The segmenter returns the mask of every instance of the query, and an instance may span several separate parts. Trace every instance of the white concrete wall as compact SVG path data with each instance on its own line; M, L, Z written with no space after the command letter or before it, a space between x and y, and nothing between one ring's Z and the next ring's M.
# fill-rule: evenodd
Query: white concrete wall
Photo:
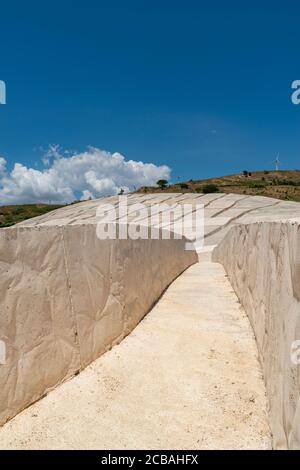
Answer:
M17 226L0 231L0 340L6 343L6 363L0 366L0 424L2 424L62 382L71 377L118 342L131 331L149 310L165 289L178 275L198 259L195 253L184 249L185 240L99 240L96 236L96 227L92 224L72 225L35 226Z
M260 359L262 364L268 399L270 407L270 423L273 436L273 444L275 449L300 449L300 366L293 363L291 359L291 346L294 341L300 340L300 227L298 223L263 222L246 225L234 226L213 253L213 260L223 264L228 274L230 281L249 317L256 336Z

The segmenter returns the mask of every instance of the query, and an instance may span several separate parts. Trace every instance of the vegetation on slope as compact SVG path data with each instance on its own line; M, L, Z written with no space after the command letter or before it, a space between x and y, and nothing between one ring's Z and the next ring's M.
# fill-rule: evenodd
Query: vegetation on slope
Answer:
M192 180L185 182L179 182L175 184L166 185L164 189L158 186L154 187L144 187L140 188L139 192L149 193L156 192L182 192L186 193L193 192L217 192L232 193L250 195L257 195L271 197L284 200L296 201L300 202L300 170L274 171L267 171L249 172L245 170L238 174L220 177L202 180Z
M0 206L0 228L8 227L24 220L34 217L42 215L50 211L63 207L62 205L33 204L32 204L23 204L25 205L20 205Z

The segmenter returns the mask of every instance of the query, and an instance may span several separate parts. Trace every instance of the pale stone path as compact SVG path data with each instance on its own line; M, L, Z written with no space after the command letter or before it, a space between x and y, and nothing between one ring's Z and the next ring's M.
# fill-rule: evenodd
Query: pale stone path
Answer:
M256 345L248 320L233 291L221 265L208 262L201 262L191 267L171 285L153 309L128 337L78 375L20 414L0 429L0 448L37 449L192 449L227 448L242 449L257 448L261 449L270 448L270 436L267 421L265 390L257 357Z

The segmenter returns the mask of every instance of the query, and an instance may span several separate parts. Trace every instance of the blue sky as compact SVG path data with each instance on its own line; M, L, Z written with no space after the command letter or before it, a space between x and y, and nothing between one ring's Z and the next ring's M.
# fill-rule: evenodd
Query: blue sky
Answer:
M173 180L179 175L183 180L228 174L246 169L266 169L279 151L284 168L300 168L300 107L291 103L291 82L300 78L300 3L295 1L275 2L264 1L240 2L227 1L127 0L105 2L101 0L56 0L32 1L0 1L0 78L7 84L7 104L0 107L0 154L7 161L6 176L11 172L15 163L40 171L45 171L41 158L49 144L58 144L63 149L82 152L89 146L124 155L125 159L170 166Z

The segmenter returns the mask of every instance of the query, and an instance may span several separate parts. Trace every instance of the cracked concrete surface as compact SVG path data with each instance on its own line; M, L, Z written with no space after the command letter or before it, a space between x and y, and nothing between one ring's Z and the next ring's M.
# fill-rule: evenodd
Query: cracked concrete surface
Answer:
M152 310L127 338L89 366L79 375L61 386L20 414L0 429L0 449L232 449L269 449L271 445L270 431L268 426L265 389L257 356L256 344L249 322L234 293L221 265L209 262L202 262L191 267L175 280Z
M210 263L211 253L234 226L261 221L289 221L300 216L300 204L267 198L232 194L134 194L129 196L129 203L142 202L148 206L159 203L204 204L205 228L204 246L198 250L200 263L191 268L175 281L153 310L121 344L97 359L102 354L132 330L148 309L141 302L150 306L170 281L193 261L181 259L180 248L175 255L167 240L163 250L148 243L136 264L131 252L141 249L136 245L116 253L115 261L104 262L110 251L95 249L96 211L99 201L89 201L55 211L2 231L0 241L7 237L10 241L11 250L4 243L1 250L3 273L0 278L5 292L0 325L0 337L7 334L2 326L16 324L11 340L13 354L19 353L21 360L12 356L12 367L16 367L18 381L12 373L0 378L9 403L2 402L2 413L10 417L24 407L24 382L27 404L78 371L78 343L81 347L80 367L85 367L93 360L98 359L79 375L55 390L0 429L0 447L11 448L269 448L270 440L266 419L266 406L255 345L248 321L240 307L221 266ZM74 265L68 280L56 274L66 258L61 251L61 231L65 234L65 248ZM31 311L33 298L35 307L40 292L45 292L33 321L16 322L16 316ZM120 315L105 293L112 289L111 301L126 293ZM73 286L72 303L75 299L76 316L68 315L70 300L67 294L70 282ZM18 279L23 275L25 265L27 284L23 294L18 287ZM104 265L112 267L115 281L105 274ZM120 287L119 277L126 263L125 284ZM83 332L77 336L73 325L75 317ZM32 378L38 384L37 396L31 394ZM116 205L119 198L112 197L100 201ZM6 275L12 258L17 270ZM10 318L5 308L6 299L11 304ZM10 396L17 400L17 407L9 405ZM20 251L19 236L24 238L24 250ZM148 282L139 273L145 268ZM147 259L152 259L152 266L147 265ZM30 351L34 351L35 359L31 359ZM17 394L15 384L21 385ZM193 287L188 289L187 279ZM32 342L23 343L25 337ZM24 345L26 356L21 352Z
M278 222L262 222L246 224L234 227L213 253L213 259L223 264L225 268L233 287L246 311L254 330L266 385L267 394L270 406L269 415L269 420L273 435L273 448L278 449L300 449L300 373L299 360L292 359L293 343L298 341L300 337L300 229L299 222L282 223Z

